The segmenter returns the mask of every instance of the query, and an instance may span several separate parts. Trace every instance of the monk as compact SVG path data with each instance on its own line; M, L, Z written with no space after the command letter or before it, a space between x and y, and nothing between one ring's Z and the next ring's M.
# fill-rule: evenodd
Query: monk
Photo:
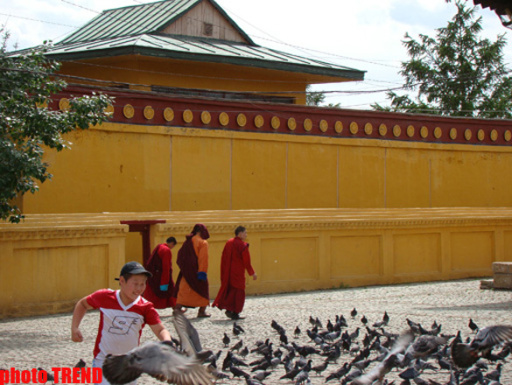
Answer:
M197 316L198 318L212 316L206 312L206 307L209 306L209 288L207 276L208 264L208 243L209 233L206 227L202 224L196 224L190 234L186 236L186 239L178 253L177 264L180 270L176 283L174 295L176 299L176 304L175 308L177 311L184 312L183 307L190 308L200 307Z
M216 307L226 310L225 315L234 320L241 319L240 314L244 308L246 282L245 271L256 280L257 276L251 264L251 259L249 251L249 244L245 242L247 235L246 227L238 226L235 231L235 237L227 241L222 254L221 265L221 287L215 300L211 307Z
M175 306L177 300L173 297L174 289L174 284L172 276L172 250L177 243L175 237L168 237L165 243L160 244L156 246L147 262L145 264L145 268L153 275L148 279L146 289L143 295L144 298L153 303L156 309L163 309Z

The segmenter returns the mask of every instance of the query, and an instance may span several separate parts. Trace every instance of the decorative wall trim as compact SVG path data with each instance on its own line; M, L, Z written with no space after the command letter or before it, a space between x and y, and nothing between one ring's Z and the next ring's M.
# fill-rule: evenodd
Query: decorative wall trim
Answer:
M24 227L13 224L11 228L0 228L0 241L19 240L55 239L70 238L87 238L110 237L125 237L128 230L128 225L112 225L108 226L102 225L97 225L93 227L85 227L81 226L73 227L66 227L60 228L50 224L45 227L41 226L35 227Z
M312 107L310 106L262 103L248 103L233 101L171 97L163 94L148 93L143 91L103 89L105 93L115 97L112 122L124 124L171 126L178 127L192 127L201 129L275 133L294 135L348 138L357 138L412 142L505 146L512 146L512 120L496 119L455 118L428 115ZM72 86L57 95L52 108L58 109L60 100L66 99L77 93L89 94L93 91L103 91L99 87L95 88Z

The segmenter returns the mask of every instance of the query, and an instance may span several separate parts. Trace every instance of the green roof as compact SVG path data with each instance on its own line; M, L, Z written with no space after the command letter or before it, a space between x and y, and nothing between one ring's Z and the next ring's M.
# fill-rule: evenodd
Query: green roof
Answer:
M308 58L254 45L178 35L146 35L124 37L88 42L80 42L72 44L57 45L48 51L46 55L57 60L71 60L135 54L185 60L213 62L271 69L359 80L364 80L364 71L322 61Z
M58 60L76 60L136 54L140 55L184 60L221 63L331 77L342 79L363 80L364 71L262 47L254 43L250 38L217 4L214 0L166 0L151 3L106 10L79 29L49 49L45 55ZM166 32L167 28L202 2L207 2L214 7L242 38L242 42L228 41L202 36L171 35ZM26 50L13 53L15 55L23 55Z
M157 33L173 23L197 5L203 1L207 1L217 9L223 16L250 44L254 44L250 37L233 21L215 1L211 0L166 0L157 2L106 10L79 29L59 42L58 44L67 44L71 43L92 41L118 37Z

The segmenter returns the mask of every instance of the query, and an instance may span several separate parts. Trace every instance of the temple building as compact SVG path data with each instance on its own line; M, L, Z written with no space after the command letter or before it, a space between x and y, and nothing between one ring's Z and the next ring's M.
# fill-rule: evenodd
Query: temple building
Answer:
M45 153L53 179L42 184L38 193L24 196L22 207L27 219L19 225L0 224L0 317L69 310L78 298L101 287L115 287L114 279L125 260L144 261L153 247L173 234L180 244L196 222L206 224L210 231L210 293L214 297L219 285L221 250L238 224L248 227L253 265L260 279L249 284L248 293L265 293L326 288L488 276L493 261L512 261L512 121L504 120L457 118L305 106L305 89L310 84L364 80L364 71L258 46L214 0L167 0L105 11L50 49L47 56L62 62L61 73L70 85L56 96L52 108L65 110L71 97L103 91L116 99L109 109L113 118L105 124L66 135L72 150ZM19 288L21 273L27 285Z

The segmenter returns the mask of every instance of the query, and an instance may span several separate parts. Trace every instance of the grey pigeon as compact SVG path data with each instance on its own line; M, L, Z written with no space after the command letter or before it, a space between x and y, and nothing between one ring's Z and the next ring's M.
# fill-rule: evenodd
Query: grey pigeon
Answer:
M103 375L112 384L123 384L136 380L141 374L145 373L159 380L180 385L199 385L212 384L212 376L202 364L202 360L210 356L212 352L203 352L196 329L191 324L185 316L178 312L174 312L173 322L177 333L179 335L182 352L178 352L169 341L159 342L149 342L123 355L108 355L105 359L103 366Z

